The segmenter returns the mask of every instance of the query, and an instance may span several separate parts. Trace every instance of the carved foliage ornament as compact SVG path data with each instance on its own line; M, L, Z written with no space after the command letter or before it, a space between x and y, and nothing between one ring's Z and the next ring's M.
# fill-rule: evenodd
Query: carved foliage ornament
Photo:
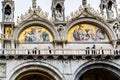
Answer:
M38 7L34 7L34 9L30 7L28 11L26 12L24 13L26 14L21 14L21 16L17 18L17 20L16 24L18 25L24 21L29 20L36 18L37 19L42 18L48 20L48 12L43 12L41 8L40 7L39 5Z

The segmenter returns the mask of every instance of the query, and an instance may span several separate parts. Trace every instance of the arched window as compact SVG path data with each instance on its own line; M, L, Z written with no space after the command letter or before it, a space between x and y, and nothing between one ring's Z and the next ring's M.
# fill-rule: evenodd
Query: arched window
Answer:
M11 7L8 5L6 5L5 9L5 13L6 15L10 15L11 13Z

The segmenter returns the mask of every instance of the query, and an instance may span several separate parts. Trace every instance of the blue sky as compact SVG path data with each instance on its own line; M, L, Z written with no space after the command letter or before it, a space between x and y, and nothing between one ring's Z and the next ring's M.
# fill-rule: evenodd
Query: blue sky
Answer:
M14 0L15 2L15 21L18 15L19 17L21 14L22 13L23 14L28 10L31 5L32 7L32 0ZM69 16L71 12L77 10L82 3L81 4L82 0L65 0L65 13L66 17L68 14ZM49 18L51 15L51 6L52 0L37 0L37 5L39 5L42 9L43 11L47 11L49 14ZM90 4L92 4L90 5L96 9L99 9L100 0L87 0L89 5ZM2 11L1 13L2 9L2 4L0 4L0 21L1 23ZM0 0L0 2L2 1L4 0Z

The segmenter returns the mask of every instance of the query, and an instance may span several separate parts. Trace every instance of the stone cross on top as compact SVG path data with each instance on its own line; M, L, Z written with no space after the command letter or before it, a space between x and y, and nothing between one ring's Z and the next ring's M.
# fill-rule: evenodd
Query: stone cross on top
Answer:
M36 0L32 0L32 7L33 9L36 8Z

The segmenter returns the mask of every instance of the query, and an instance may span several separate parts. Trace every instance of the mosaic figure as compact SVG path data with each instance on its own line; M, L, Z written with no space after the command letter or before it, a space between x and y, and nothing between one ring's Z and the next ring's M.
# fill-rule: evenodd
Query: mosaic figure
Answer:
M46 29L39 27L41 28L37 27L30 27L32 28L28 28L23 31L19 38L20 38L20 41L27 42L41 42L45 41L46 43L46 41L49 42L50 42L50 34ZM52 38L52 37L51 36L51 38Z
M82 26L78 25L80 26L75 28L74 29L72 33L72 37L73 41L92 41L105 40L106 38L106 36L104 35L106 35L103 30L96 27L88 26Z
M96 32L96 35L99 40L104 40L105 38L105 33L100 29L99 28Z

